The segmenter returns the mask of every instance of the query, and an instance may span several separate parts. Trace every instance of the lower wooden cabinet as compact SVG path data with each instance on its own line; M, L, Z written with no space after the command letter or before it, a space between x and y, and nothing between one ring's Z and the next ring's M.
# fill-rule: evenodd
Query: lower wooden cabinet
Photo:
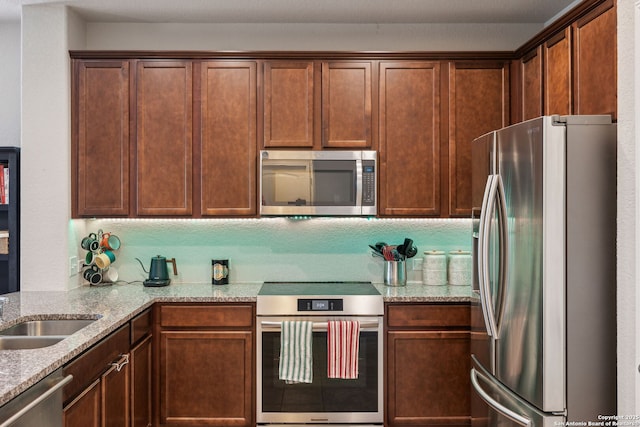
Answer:
M64 402L63 417L65 427L85 427L89 426L110 427L129 427L129 352L130 325L126 324L64 367L65 375L72 374L74 379L63 389Z
M73 379L63 390L63 421L65 427L148 427L152 425L152 388L152 359L151 310L149 309L140 314L69 363L63 368L65 373L73 375Z
M419 304L389 304L386 308L387 313L386 358L386 426L423 426L470 425L470 404L469 307L464 305Z
M158 307L157 335L158 339L156 359L158 374L154 377L158 379L156 391L157 412L155 425L166 426L212 425L219 426L254 426L255 399L254 328L255 310L252 304L171 305L167 304Z

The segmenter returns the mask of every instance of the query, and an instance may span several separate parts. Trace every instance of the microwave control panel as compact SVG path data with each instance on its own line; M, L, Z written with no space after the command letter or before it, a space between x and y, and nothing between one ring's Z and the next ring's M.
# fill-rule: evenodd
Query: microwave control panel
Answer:
M375 196L376 192L375 187L375 178L376 174L375 167L375 160L363 160L362 163L363 172L362 175L362 206L375 206Z

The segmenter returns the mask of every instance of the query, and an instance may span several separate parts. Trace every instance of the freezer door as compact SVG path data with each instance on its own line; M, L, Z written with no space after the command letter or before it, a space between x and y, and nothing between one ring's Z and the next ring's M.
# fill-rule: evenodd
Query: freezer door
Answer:
M565 424L565 416L542 412L510 391L483 368L476 359L472 357L471 381L473 390L472 405L480 403L483 409L481 416L476 415L472 420L472 427L557 427Z
M565 359L565 212L565 127L552 125L551 117L542 117L497 131L497 174L503 186L506 209L505 231L507 240L506 268L504 286L498 293L503 301L501 318L498 322L498 333L496 337L495 376L501 383L544 412L562 412L566 408Z

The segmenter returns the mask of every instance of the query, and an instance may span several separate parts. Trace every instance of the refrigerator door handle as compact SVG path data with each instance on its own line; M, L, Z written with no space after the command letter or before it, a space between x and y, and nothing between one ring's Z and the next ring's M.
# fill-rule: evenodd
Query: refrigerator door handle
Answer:
M523 427L530 427L533 425L533 421L517 413L502 405L491 397L481 386L478 380L478 376L485 377L474 368L473 367L471 370L471 382L475 390L482 399L491 407L495 410Z
M500 261L498 283L498 290L497 313L495 313L496 333L499 333L501 328L506 296L508 268L508 259L509 255L508 238L507 210L506 197L502 177L497 174L495 178L497 189L498 213L499 218L498 222L499 230L499 254Z
M489 271L489 250L491 221L495 208L495 204L498 188L499 180L497 175L490 175L487 180L481 213L479 226L478 273L480 295L484 318L487 328L487 332L489 336L498 337L498 332L491 294Z

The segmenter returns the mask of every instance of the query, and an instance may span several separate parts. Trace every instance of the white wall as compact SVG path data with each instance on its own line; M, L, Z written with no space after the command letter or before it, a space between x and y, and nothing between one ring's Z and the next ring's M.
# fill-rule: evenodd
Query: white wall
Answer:
M0 146L20 146L20 113L21 109L20 92L20 28L20 22L4 22L0 21L0 56L2 65L0 67Z
M618 328L617 340L618 370L618 414L640 414L640 376L637 369L640 358L640 283L640 263L638 259L640 244L640 199L639 195L640 183L640 171L638 161L638 141L640 141L640 127L636 125L640 117L640 4L632 0L618 0L618 189L618 246L617 250Z
M62 6L24 6L22 10L22 104L21 199L21 290L59 290L67 288L68 276L67 258L70 251L76 252L75 246L70 246L70 136L70 64L68 50L84 47L84 24L75 13Z
M143 50L233 50L346 51L513 51L542 29L542 25L534 24L318 24L193 24L87 23L87 49L98 50L138 49Z

